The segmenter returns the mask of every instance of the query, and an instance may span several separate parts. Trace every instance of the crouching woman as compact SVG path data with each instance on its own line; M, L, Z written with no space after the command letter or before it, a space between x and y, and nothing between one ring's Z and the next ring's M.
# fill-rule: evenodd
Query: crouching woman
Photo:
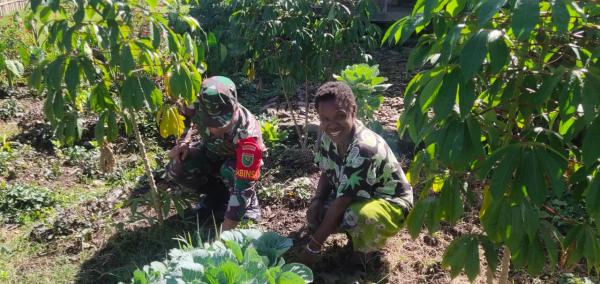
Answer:
M356 117L356 104L354 96L349 86L342 82L328 82L321 86L316 93L315 107L319 116L321 133L315 160L321 170L321 174L315 196L307 212L308 226L312 233L309 242L306 246L304 258L309 266L315 258L307 256L320 253L323 245L329 235L338 231L344 231L349 235L353 250L352 262L357 264L366 260L372 252L376 252L384 246L387 239L395 235L400 230L413 202L412 190L399 163L388 145L382 137L366 127Z

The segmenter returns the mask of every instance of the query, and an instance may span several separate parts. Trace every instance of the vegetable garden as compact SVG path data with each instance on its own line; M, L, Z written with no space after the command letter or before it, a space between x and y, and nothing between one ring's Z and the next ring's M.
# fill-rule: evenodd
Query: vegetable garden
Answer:
M0 19L0 283L168 283L447 283L451 281L485 283L592 283L598 280L600 260L600 139L600 2L570 0L415 0L410 15L386 26L371 23L379 1L265 0L187 0L51 1L31 0L27 10ZM313 268L295 262L306 240L305 213L320 174L312 163L319 124L312 102L316 86L332 79L349 83L357 99L359 119L386 139L400 160L415 191L415 203L400 234L388 241L381 259L351 270L342 263L349 254L346 235L336 234L325 243L325 253ZM258 116L269 154L257 189L264 215L261 223L242 223L242 229L220 233L215 219L191 214L189 207L200 196L169 184L161 171L168 161L166 153L183 132L187 122L179 111L193 102L204 78L215 75L230 76L237 85L240 102ZM211 180L207 186L218 187L220 182Z

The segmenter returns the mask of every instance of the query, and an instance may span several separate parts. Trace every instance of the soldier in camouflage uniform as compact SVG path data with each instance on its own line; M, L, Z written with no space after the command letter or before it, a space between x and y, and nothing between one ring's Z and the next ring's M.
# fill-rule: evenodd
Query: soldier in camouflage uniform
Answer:
M256 185L263 162L263 154L266 148L263 142L258 121L247 109L238 103L235 84L228 78L220 76L214 76L203 81L202 90L197 99L185 112L185 116L191 120L191 125L178 143L169 153L171 160L166 169L167 177L181 186L197 190L206 195L203 206L216 210L227 202L222 230L234 229L243 218L254 220L260 219L260 211L256 191ZM209 176L220 176L230 192L223 192L214 188L204 188ZM196 141L195 137L199 137L201 141Z
M350 237L354 251L354 262L364 260L368 253L375 252L384 246L386 240L399 231L413 203L412 189L405 176L397 159L383 138L366 127L355 117L356 111L355 99L349 86L342 82L328 82L318 89L315 100L315 106L319 115L321 134L315 159L321 170L321 175L315 196L307 212L308 225L313 233L305 249L304 261L310 264L315 258L309 255L319 253L322 245L329 235L339 230L346 231Z

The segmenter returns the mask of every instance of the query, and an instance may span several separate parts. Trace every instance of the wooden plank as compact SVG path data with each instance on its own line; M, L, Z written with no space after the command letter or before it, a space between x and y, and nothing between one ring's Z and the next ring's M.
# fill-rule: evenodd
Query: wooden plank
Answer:
M10 14L19 10L24 10L27 6L28 0L6 0L1 2L0 3L0 17L9 15Z

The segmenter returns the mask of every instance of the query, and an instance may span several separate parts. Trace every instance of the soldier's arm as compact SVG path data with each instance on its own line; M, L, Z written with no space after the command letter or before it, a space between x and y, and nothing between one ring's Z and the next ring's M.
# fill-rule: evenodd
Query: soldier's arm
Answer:
M223 229L226 230L226 224L231 224L231 221L238 222L243 218L249 205L249 199L254 197L256 194L255 188L260 174L260 169L262 165L262 152L255 138L249 138L240 140L236 150L236 164L234 178L233 191L230 198L225 216L226 221L224 223Z

